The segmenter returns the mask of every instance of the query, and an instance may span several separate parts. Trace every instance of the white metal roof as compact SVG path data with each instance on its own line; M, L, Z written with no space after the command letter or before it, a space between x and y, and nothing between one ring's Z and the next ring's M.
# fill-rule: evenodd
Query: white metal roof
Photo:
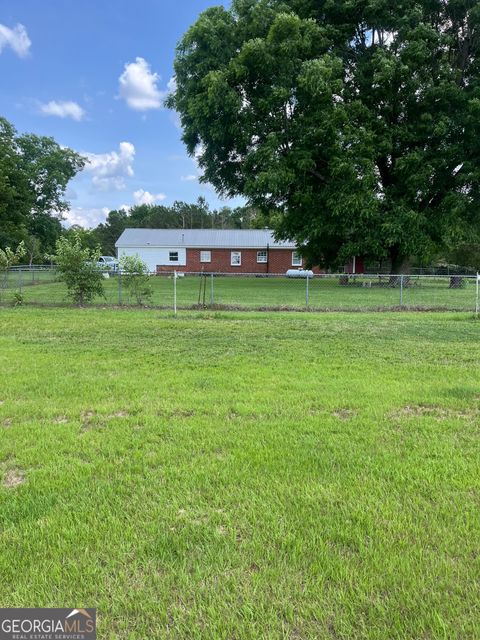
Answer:
M173 247L200 248L208 249L213 248L225 248L262 249L267 247L274 248L296 248L296 244L289 241L278 241L274 239L273 231L268 229L256 230L221 230L199 229L159 229L127 228L116 242L116 248L159 247Z

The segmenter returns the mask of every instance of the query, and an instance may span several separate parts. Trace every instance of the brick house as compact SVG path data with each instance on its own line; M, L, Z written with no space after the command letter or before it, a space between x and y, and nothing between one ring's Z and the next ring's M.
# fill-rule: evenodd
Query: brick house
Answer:
M267 229L257 230L166 229L146 229L137 228L125 230L116 243L117 257L137 255L146 263L150 271L158 273L177 271L187 273L211 272L218 273L262 274L284 274L290 269L301 269L305 265L294 242L275 240L272 231ZM321 273L320 269L314 268L314 273Z
M147 265L151 272L171 272L175 270L187 273L209 272L224 273L262 274L270 273L275 274L284 273L289 269L303 267L303 261L294 243L275 240L271 230L147 229L125 229L116 244L118 258L124 255L138 255Z

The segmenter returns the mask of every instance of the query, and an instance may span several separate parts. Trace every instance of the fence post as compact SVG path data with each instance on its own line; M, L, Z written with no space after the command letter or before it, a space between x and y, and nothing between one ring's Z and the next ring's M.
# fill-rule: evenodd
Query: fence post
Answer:
M476 309L475 313L477 318L477 320L480 312L480 273L477 273L476 282Z
M19 268L19 279L18 284L19 292L21 295L22 291L22 270L23 269Z
M403 297L404 281L404 277L402 274L400 277L400 305L402 308L403 304Z
M214 303L214 276L212 272L211 277L211 284L210 299L210 303L213 307Z
M308 274L307 273L306 282L306 307L310 306L309 305L309 281L310 279Z
M121 270L118 270L118 303L120 307L122 304L122 281Z
M177 273L175 269L173 278L174 284L174 312L175 318L177 315Z

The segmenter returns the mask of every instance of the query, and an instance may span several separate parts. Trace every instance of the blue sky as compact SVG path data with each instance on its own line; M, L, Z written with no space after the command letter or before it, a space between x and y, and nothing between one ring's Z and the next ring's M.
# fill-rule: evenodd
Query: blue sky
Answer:
M107 210L143 202L161 202L169 204L176 200L193 201L203 194L212 207L241 203L220 201L210 185L199 185L197 166L187 155L180 138L181 133L176 115L163 107L162 103L172 79L176 43L201 12L214 4L222 4L219 0L22 0L2 0L0 7L0 114L12 122L19 131L52 136L61 144L87 154L90 164L71 184L68 194L71 206L67 222L93 226L104 220Z

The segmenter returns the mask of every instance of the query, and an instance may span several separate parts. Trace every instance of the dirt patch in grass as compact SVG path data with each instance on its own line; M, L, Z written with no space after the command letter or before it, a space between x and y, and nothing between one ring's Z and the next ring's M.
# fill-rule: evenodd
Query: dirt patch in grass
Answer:
M464 419L472 419L480 417L480 410L476 408L467 408L459 410L432 405L416 405L412 406L408 405L391 413L390 417L394 419L409 417L432 417L438 420L442 420L459 418Z
M97 413L91 410L81 412L80 418L82 422L82 431L86 431L91 429L95 427L99 427L106 426L106 421L117 419L125 419L130 417L130 413L126 411L119 411L105 416Z
M129 413L125 411L120 411L113 414L108 415L108 419L123 418L127 418L129 417Z
M25 476L24 472L18 469L12 469L7 471L4 477L3 484L6 488L14 488L22 484L25 480Z
M353 418L357 415L357 412L353 410L344 408L342 409L338 409L336 410L331 414L335 417L341 420L345 421L349 420Z
M82 431L87 431L93 428L95 422L98 415L93 411L89 410L81 413L80 417L82 422L82 426L81 427Z
M12 419L6 419L2 422L2 426L6 427L10 427L12 424Z
M162 411L158 412L159 416L171 418L189 418L195 416L196 412L193 410L189 410L175 409L171 411Z
M391 416L395 418L402 417L419 417L427 415L434 415L438 417L447 417L447 412L437 407L419 405L417 406L412 406L408 405L401 408L397 411L392 412Z
M54 419L54 423L57 424L64 424L68 423L68 418L65 416L58 416Z

